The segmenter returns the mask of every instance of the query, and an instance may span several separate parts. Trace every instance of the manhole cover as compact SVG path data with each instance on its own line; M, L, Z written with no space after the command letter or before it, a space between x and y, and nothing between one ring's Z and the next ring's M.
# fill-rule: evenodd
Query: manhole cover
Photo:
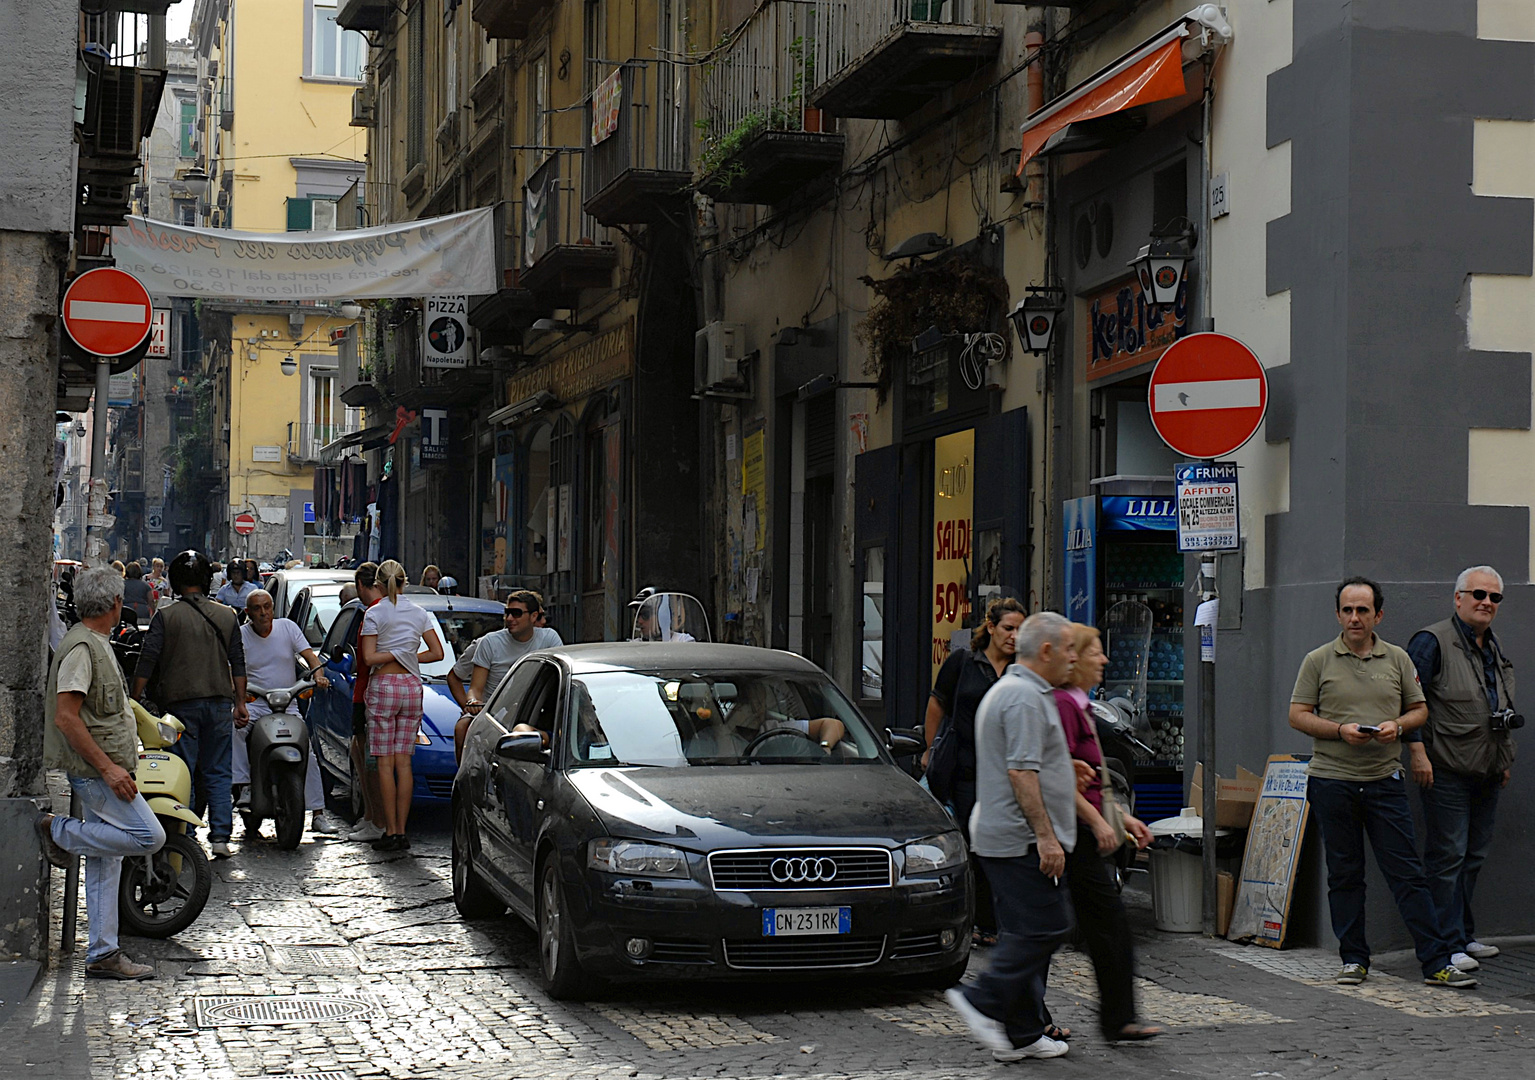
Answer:
M269 947L277 967L285 971L343 971L356 969L360 962L358 955L351 948L340 946L274 946Z
M377 1000L368 995L346 994L259 997L245 996L198 997L194 999L198 1026L204 1028L302 1024L329 1021L346 1021L372 1018L380 1013Z
M266 956L264 946L256 941L249 943L218 943L192 946L192 950L206 960L265 960Z
M269 1074L263 1077L262 1080L352 1080L351 1075L344 1071L322 1071L315 1072L280 1074Z

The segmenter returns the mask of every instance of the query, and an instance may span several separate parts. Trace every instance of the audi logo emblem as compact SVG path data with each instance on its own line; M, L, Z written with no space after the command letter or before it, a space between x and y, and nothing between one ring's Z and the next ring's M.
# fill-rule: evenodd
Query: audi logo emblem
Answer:
M773 880L779 884L821 882L830 882L836 877L837 867L833 859L824 857L810 858L775 858L769 868Z

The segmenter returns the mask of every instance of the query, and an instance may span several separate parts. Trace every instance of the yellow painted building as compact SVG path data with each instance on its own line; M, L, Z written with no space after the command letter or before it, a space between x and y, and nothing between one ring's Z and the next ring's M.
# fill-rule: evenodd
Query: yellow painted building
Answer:
M271 233L357 227L356 194L364 178L365 130L351 126L353 93L361 83L367 47L362 35L335 26L335 5L314 0L197 0L191 27L199 73L198 164L206 170L210 186L198 222L207 227ZM266 559L285 549L331 559L341 552L335 538L320 537L321 527L305 522L305 505L312 502L313 470L323 446L360 425L360 416L340 401L333 333L350 326L337 305L315 302L205 301L200 307L211 368L219 380L214 437L227 443L227 513L210 515L210 547L231 554ZM259 525L247 541L233 532L233 519L243 511L256 516Z

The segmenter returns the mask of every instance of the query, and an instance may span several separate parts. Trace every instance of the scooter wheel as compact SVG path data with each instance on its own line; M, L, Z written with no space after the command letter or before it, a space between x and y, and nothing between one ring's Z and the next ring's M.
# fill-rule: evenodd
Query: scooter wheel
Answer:
M168 832L163 847L153 855L124 857L119 884L119 921L124 930L137 936L165 938L184 930L199 916L208 901L213 881L213 869L201 846L183 832Z
M280 773L275 784L275 823L278 846L284 850L293 850L299 845L303 833L305 813L304 786L304 773L296 768L289 768Z

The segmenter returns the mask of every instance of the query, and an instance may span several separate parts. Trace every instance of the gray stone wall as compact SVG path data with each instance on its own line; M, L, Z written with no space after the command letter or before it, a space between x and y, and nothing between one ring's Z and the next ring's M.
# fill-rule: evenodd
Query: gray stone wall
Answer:
M78 0L29 0L25 3L0 3L0 42L4 42L4 62L0 67L0 144L6 151L6 167L0 171L0 229L30 232L68 232L72 227L75 172L73 117Z

